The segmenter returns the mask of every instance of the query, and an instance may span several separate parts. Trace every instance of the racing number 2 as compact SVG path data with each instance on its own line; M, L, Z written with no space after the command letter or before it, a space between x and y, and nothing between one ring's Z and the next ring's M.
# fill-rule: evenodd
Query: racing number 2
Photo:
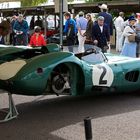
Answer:
M98 65L93 65L92 76L92 81L94 86L101 86L110 87L112 85L114 78L114 74L111 67L105 64L102 64Z
M97 67L100 69L104 70L103 71L101 74L99 81L99 85L102 85L100 84L105 85L107 84L107 80L103 80L107 72L106 68L104 66L98 65Z

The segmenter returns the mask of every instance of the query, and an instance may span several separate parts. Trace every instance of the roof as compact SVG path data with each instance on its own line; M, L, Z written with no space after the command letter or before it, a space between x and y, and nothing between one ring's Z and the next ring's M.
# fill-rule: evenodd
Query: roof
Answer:
M10 16L17 12L18 14L18 12L25 13L25 15L34 15L38 14L40 15L44 15L44 10L45 10L47 14L54 14L55 12L54 5L49 5L47 6L42 6L26 7L17 8L5 9L1 9L0 12L2 12L4 16ZM109 1L108 3L106 2L104 3L107 3L108 7L111 11L112 8L112 10L114 9L118 9L125 12L139 12L140 1L138 0L117 0L113 1ZM91 12L89 13L93 12L96 13L94 12L99 12L100 10L98 6L104 2L102 0L102 3L97 2L91 3L72 4L69 4L69 10L74 9L76 15L79 11L83 10L81 11ZM6 1L7 0L2 0L2 1ZM1 2L1 0L0 1Z

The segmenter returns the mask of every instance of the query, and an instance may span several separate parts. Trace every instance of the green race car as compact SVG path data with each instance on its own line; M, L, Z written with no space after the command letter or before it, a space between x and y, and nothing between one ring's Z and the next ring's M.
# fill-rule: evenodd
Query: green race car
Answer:
M112 92L126 92L138 90L140 89L140 59L127 57L111 54L104 54L95 47L91 48L84 53L80 54L75 54L68 52L63 52L59 51L59 46L55 44L52 44L45 47L35 48L25 48L27 49L12 47L0 47L0 88L15 94L30 95L54 94L58 95L63 94L80 95L97 92L105 92L103 91Z

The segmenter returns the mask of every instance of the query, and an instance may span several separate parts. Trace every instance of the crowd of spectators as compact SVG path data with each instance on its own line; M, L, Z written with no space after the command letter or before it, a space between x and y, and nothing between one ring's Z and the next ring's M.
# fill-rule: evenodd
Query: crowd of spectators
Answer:
M126 18L124 12L119 12L117 17L113 18L113 16L108 12L108 8L106 4L99 5L100 11L95 21L92 18L92 14L88 13L85 16L83 12L79 12L79 17L75 19L72 19L71 15L69 12L65 13L66 25L64 31L67 37L67 45L71 48L69 51L73 52L72 45L74 44L74 36L78 36L79 45L78 46L78 52L82 54L85 50L85 46L90 45L95 45L99 47L102 51L103 52L107 52L110 48L110 44L112 44L111 39L113 35L113 32L114 28L116 32L115 42L116 52L121 53L119 54L131 57L139 57L140 55L140 14L133 14ZM73 32L71 26L76 27L76 28L77 29L73 28ZM66 15L70 15L67 19ZM71 32L71 37L69 36L70 31ZM72 43L70 38L73 38L73 39ZM69 22L69 21L73 21L74 22ZM131 37L132 38L134 39L132 41Z
M74 45L74 40L72 44L71 45L71 40L73 40L68 38L73 38L76 34L78 37L78 41L79 43L78 48L78 52L81 53L85 52L85 45L91 45L93 44L98 46L104 52L106 52L110 43L110 36L113 35L113 20L111 14L109 14L107 10L108 10L107 5L103 4L100 7L101 11L98 15L98 16L97 20L93 21L92 19L92 15L89 13L85 16L83 12L79 12L79 17L75 19L75 22L72 18L70 13L68 12L64 14L66 21L64 32L66 34L67 38L67 44L69 48L72 48L73 43ZM73 49L68 50L70 51L73 52ZM66 14L70 16L67 18ZM74 28L72 28L70 27L73 26ZM72 32L71 33L71 34L68 33ZM69 22L72 21L74 22ZM76 28L75 30L75 26Z
M22 14L18 14L20 15L13 15L12 18L8 19L3 19L2 21L8 22L10 29L9 27L9 32L4 36L1 35L0 38L0 44L10 45L17 46L15 45L31 46L35 47L36 46L42 45L42 46L46 45L46 41L44 36L43 35L41 31L43 28L43 20L39 17L41 16L37 16L37 21L33 15L29 25L25 18Z
M70 52L73 52L73 47L75 44L75 40L77 35L78 41L78 52L81 53L85 52L85 46L91 46L95 45L99 47L102 51L103 52L107 52L110 48L110 44L112 44L111 39L113 35L113 29L115 29L116 33L115 42L116 52L120 53L122 55L133 57L139 57L140 55L140 14L134 14L130 16L126 20L125 13L123 12L119 12L118 16L114 18L113 17L108 11L108 6L105 4L103 4L99 6L100 10L96 19L93 18L93 14L89 13L88 12L85 16L84 12L80 11L77 18L72 18L72 14L70 12L66 12L64 15L66 22L65 21L64 32L66 36L67 44L67 45ZM19 45L36 47L42 45L40 46L45 46L46 42L45 38L41 32L41 31L44 27L44 24L42 19L38 15L37 18L34 16L32 16L29 26L25 18L24 18L22 14L18 14L20 15L14 15L9 21L7 18L7 21L10 25L10 29L9 33L5 36L0 35L0 44L13 45ZM50 22L47 26L51 26L52 22ZM29 39L29 34L31 35ZM0 30L1 32L1 28L0 26Z

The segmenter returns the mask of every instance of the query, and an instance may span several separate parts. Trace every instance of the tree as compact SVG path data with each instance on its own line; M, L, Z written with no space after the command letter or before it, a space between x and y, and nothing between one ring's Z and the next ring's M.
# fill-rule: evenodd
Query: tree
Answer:
M22 7L23 6L36 6L40 4L48 1L49 0L21 0ZM68 0L68 2L71 2L75 0L73 0Z

